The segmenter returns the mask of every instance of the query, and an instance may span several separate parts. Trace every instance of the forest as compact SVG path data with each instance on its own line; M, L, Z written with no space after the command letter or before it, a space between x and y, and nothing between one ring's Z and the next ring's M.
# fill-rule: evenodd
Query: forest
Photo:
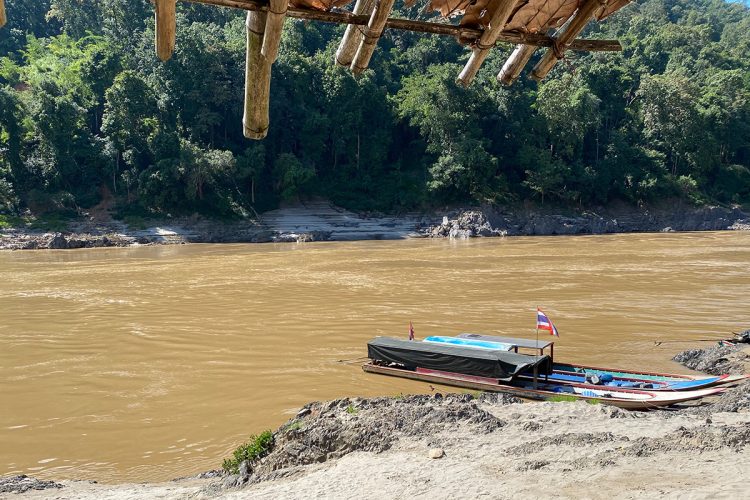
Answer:
M271 88L271 128L265 141L249 141L242 136L245 41L244 12L179 2L177 48L172 59L164 64L155 57L153 7L147 0L6 0L8 23L0 32L0 214L79 213L108 199L118 216L153 216L198 213L218 217L245 217L287 201L319 195L352 210L395 212L456 204L512 205L529 201L539 206L602 207L615 202L642 205L675 198L694 204L749 204L750 198L750 9L743 4L714 0L637 0L606 21L588 27L583 36L622 40L623 53L570 53L541 84L523 76L513 87L502 87L494 78L513 46L497 46L469 89L455 84L455 77L471 52L451 38L386 30L368 70L358 78L332 63L344 26L287 19ZM394 16L427 19L422 5L407 9L398 3Z

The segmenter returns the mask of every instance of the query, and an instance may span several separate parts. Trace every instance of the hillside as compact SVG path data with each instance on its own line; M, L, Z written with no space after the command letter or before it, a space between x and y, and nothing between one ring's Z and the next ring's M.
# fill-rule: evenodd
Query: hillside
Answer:
M472 87L463 90L453 80L470 53L451 39L387 31L367 72L357 80L331 61L344 27L287 19L279 60L274 67L270 135L262 143L244 140L241 127L245 37L243 12L180 3L175 57L164 65L153 55L153 10L147 0L6 0L8 23L0 32L0 216L7 219L28 209L35 213L73 213L104 202L121 217L200 213L216 217L241 217L276 207L283 200L321 195L344 207L357 210L403 211L455 203L517 204L529 200L537 204L599 208L615 202L639 205L677 197L691 204L741 204L750 202L750 13L745 5L717 0L648 0L636 2L584 35L622 40L625 50L620 54L575 54L556 67L551 77L539 84L523 77L511 88L499 86L494 77L513 46L503 46L490 56ZM424 16L416 5L408 15Z

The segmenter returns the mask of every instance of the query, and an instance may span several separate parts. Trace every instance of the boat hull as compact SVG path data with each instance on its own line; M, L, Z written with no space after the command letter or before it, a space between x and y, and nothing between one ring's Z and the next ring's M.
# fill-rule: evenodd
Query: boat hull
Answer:
M713 388L693 391L673 392L655 392L635 390L616 390L599 386L583 385L578 386L579 389L593 393L597 391L617 394L621 397L614 397L591 396L584 394L564 392L560 393L549 390L537 389L523 385L511 385L499 383L495 380L483 377L467 376L455 373L441 372L434 370L411 370L367 363L362 366L365 372L391 376L438 384L483 391L506 393L525 399L536 400L549 400L567 396L572 398L614 406L625 409L642 410L668 406L717 394L722 392L723 388Z

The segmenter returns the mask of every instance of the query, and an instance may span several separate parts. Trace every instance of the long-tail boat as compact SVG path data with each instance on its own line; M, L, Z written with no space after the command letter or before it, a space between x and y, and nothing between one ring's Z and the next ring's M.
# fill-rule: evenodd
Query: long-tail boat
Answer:
M369 362L362 366L365 372L394 376L439 384L492 392L503 392L527 399L539 400L572 399L586 400L628 409L646 409L667 406L720 393L725 389L720 388L675 392L661 392L584 384L566 384L542 378L552 373L552 358L547 355L536 356L512 352L396 339L379 336L368 343Z
M716 376L708 375L694 375L650 372L598 367L553 361L553 370L548 379L561 382L602 384L609 387L639 388L654 391L682 391L731 384L746 379L748 375L734 375L724 374ZM463 333L455 337L434 336L428 337L423 341L479 348L507 350L518 353L520 349L526 349L543 355L548 348L551 358L554 352L554 342L545 340L532 340L467 333Z

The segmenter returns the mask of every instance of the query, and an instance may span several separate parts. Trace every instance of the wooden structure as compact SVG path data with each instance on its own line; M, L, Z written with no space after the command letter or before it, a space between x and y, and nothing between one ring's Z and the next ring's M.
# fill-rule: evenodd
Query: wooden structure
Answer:
M403 30L455 37L459 43L471 48L471 54L464 68L457 77L457 82L466 86L471 83L491 50L498 42L513 43L517 46L496 77L502 84L510 85L515 81L540 47L546 49L530 76L538 80L545 78L559 60L564 59L566 51L618 51L622 48L616 40L582 40L577 38L590 21L604 19L626 5L632 0L427 0L426 10L439 13L442 18L432 22L391 18L395 0L357 0L350 12L344 8L356 0L180 0L247 11L247 41L244 133L247 138L261 139L266 136L269 124L269 102L271 67L277 56L284 21L287 17L348 25L335 57L336 64L350 67L355 76L366 70L380 38L387 29ZM176 0L150 0L154 3L156 26L155 41L157 57L165 61L171 57L175 47L176 21ZM0 0L0 27L5 23L4 0ZM408 7L418 0L404 0Z

